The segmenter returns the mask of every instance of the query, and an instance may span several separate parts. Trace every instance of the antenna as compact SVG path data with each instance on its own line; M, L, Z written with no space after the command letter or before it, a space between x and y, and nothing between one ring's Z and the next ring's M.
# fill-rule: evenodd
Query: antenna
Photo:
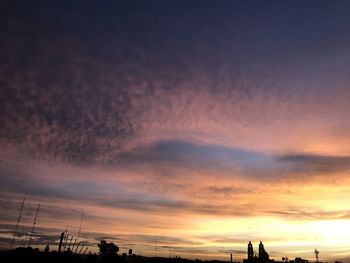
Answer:
M29 237L28 246L32 245L31 244L32 236L34 232L35 227L38 213L40 208L40 202L37 207L34 220L32 229Z
M319 262L319 252L316 248L314 251L316 259L316 262Z
M84 209L83 209L80 222L79 227L77 238L79 240L81 229L82 224L84 217Z
M27 197L24 197L20 210L16 225L15 230L13 236L13 238L11 242L10 249L12 249L17 233L18 227L21 217L22 212L26 198Z

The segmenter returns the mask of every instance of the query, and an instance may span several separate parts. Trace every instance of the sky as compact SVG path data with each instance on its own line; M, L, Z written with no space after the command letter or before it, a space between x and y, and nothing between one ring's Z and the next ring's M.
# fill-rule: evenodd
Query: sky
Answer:
M7 249L11 242L22 200L26 199L15 242L16 246L27 244L37 205L41 203L31 245L41 248L48 244L56 250L60 233L66 230L76 238L81 223L80 240L93 252L97 251L97 243L103 239L117 244L124 253L130 248L137 254L148 256L179 256L189 258L229 260L230 252L237 261L246 258L247 244L250 239L257 254L258 241L262 240L270 257L276 259L302 257L315 261L314 248L320 251L320 260L350 262L350 18L350 1L168 1L4 1L0 4L0 249Z

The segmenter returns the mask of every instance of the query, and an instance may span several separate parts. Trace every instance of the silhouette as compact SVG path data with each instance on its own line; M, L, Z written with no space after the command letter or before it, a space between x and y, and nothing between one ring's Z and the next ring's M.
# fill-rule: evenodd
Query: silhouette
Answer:
M44 249L45 253L49 253L50 250L49 245L46 245L45 250Z
M316 262L318 263L319 261L319 252L316 248L314 251L316 259Z
M248 261L253 259L254 257L253 245L252 245L251 241L249 241L248 246Z
M40 202L37 207L35 215L33 224L31 232L29 238L28 242L28 246L32 245L31 244L32 238L34 231L37 219L38 214L40 207Z
M260 240L259 248L259 252L258 259L259 257L259 262L268 262L269 260L269 256L267 252L265 251L263 243Z
M64 237L64 232L62 232L60 238L59 247L58 248L58 252L61 252L62 244Z
M288 257L286 256L284 257L282 257L282 261L284 262L288 262Z
M263 244L262 241L260 241L259 246L259 251L258 256L254 255L253 245L252 244L250 240L248 244L248 248L247 259L243 261L246 263L266 263L273 262L273 260L270 260L269 257L268 253L266 252Z
M146 257L133 254L132 249L128 249L126 253L122 253L122 257L118 255L119 247L113 243L102 240L97 245L99 250L98 254L92 254L91 251L87 254L86 253L91 246L86 243L78 242L75 253L69 245L66 249L62 249L64 240L68 233L62 232L60 235L60 242L57 251L50 251L49 245L46 245L45 249L41 252L38 248L26 247L21 247L5 252L0 252L0 262L5 263L15 262L32 263L42 263L46 262L61 263L61 262L76 263L82 262L83 263L108 263L112 262L119 263L197 263L201 262L216 263L227 263L227 262L216 260L207 261L183 259L178 256L166 258L162 257ZM269 258L269 255L266 251L262 242L260 240L258 254L254 254L253 244L249 240L247 252L247 259L243 259L243 263L309 263L309 261L298 257L289 261L287 257L283 257L281 261L275 261ZM232 263L232 252L230 256L231 261ZM334 263L342 263L341 261L337 261ZM70 242L72 242L72 236ZM315 250L316 255L317 250Z
M115 260L118 255L117 252L119 251L119 247L117 246L113 243L108 243L104 240L101 240L99 244L98 243L99 250L99 254L102 260L107 261L105 262L110 262L114 260Z
M301 257L296 257L294 261L296 263L307 263L310 261L300 258Z
M12 249L14 242L16 238L18 228L20 220L22 216L22 213L24 205L26 198L25 196L24 198L21 205L18 218L16 224L14 232L12 241L11 242L10 249Z

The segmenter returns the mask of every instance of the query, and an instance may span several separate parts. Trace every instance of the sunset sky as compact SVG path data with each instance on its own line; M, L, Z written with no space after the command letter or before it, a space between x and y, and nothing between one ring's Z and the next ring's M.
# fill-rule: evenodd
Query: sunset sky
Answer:
M41 248L47 244L56 249L60 233L68 227L68 232L76 237L83 208L85 214L81 229L81 239L94 253L101 238L117 244L124 253L131 247L136 254L148 256L178 256L191 258L228 260L231 252L235 261L246 258L247 244L251 239L256 253L260 239L273 259L302 257L315 261L314 248L319 249L321 261L350 260L350 1L205 1L183 0L169 1L5 1L0 6L0 249L9 248L22 200L26 197L15 246L26 245L27 234L32 228L36 206L41 203L32 244Z

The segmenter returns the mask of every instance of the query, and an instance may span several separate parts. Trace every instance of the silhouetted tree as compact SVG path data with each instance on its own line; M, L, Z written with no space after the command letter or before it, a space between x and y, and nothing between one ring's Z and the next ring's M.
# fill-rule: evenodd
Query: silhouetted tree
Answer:
M117 246L113 243L109 243L102 239L98 245L99 249L99 254L102 260L107 261L111 261L115 258L117 257L117 252L119 251L119 247Z

